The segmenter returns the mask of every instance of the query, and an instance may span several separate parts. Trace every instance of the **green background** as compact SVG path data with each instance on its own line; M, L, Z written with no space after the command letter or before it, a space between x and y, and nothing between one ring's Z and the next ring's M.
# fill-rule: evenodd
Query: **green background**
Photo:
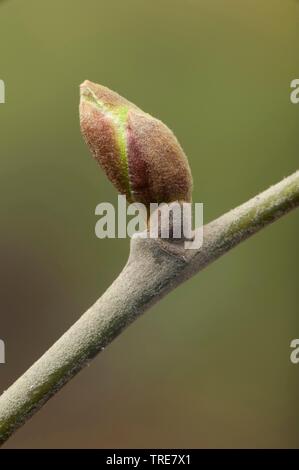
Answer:
M85 78L108 86L171 126L188 155L195 183L193 200L204 203L206 222L237 205L296 170L298 162L298 107L290 102L290 81L299 77L298 60L299 28L299 3L293 0L59 0L6 0L0 3L0 77L6 83L6 103L0 106L0 199L1 203L0 236L0 336L6 343L7 364L0 366L0 390L4 390L54 342L108 287L127 260L129 240L99 240L94 236L95 206L101 201L117 202L117 194L89 154L80 134L78 118L78 86ZM5 447L299 447L299 410L298 401L299 365L290 364L290 340L299 337L298 304L298 214L294 212L242 245L172 293L130 327L9 441Z

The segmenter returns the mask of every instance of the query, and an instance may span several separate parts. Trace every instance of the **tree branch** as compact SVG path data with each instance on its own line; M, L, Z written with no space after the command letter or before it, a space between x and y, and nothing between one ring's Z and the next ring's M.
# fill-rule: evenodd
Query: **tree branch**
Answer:
M131 323L156 302L173 289L247 238L299 205L299 170L263 193L217 219L204 227L204 242L201 250L185 250L183 243L174 243L169 240L144 239L137 236L132 239L129 260L120 275L103 295L43 356L0 397L0 443L4 443L9 437L37 411L77 373Z

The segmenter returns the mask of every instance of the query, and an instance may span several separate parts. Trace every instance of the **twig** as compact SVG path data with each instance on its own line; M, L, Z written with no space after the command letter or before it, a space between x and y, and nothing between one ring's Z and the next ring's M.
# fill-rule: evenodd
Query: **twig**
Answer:
M132 239L129 260L120 275L103 295L43 356L0 397L0 443L2 444L39 409L94 357L110 343L125 328L162 297L186 280L250 236L299 205L299 170L263 193L217 219L204 227L204 244L200 250L185 250L183 245L164 240L144 239L136 237Z

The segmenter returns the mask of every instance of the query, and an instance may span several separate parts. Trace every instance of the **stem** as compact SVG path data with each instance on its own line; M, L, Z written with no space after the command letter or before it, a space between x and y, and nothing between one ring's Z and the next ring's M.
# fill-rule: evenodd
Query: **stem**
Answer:
M103 295L45 354L0 397L0 443L2 444L39 409L94 357L102 350L127 326L162 297L186 280L250 236L299 205L299 171L293 174L254 198L210 223L204 227L204 244L199 250L185 250L183 243L179 244L164 240L144 239L136 237L132 239L130 255L127 263L120 275Z

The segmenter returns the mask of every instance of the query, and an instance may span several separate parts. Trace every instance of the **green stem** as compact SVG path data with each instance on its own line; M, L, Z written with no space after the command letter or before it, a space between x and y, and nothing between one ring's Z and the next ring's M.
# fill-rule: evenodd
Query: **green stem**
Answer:
M177 286L238 244L299 205L299 173L298 171L263 193L217 219L204 227L204 245L198 250L185 250L183 244L175 244L170 241L136 238L132 239L130 256L127 264L119 276L99 300L23 375L0 397L0 443L3 443L38 410L96 355L104 348L127 326L161 298Z

